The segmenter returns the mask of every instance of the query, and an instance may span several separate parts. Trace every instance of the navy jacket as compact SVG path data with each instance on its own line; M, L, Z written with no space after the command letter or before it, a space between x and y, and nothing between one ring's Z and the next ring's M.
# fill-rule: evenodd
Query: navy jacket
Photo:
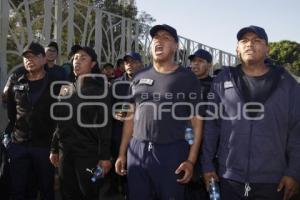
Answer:
M111 144L111 96L109 92L105 95L104 95L107 89L104 84L107 84L102 79L86 77L80 85L78 80L74 85L76 86L64 86L61 91L60 96L64 97L59 102L61 106L58 105L54 110L54 114L57 118L57 126L52 139L51 150L52 153L58 153L57 142L64 155L87 156L96 157L100 160L108 160L112 157L110 152ZM81 96L78 92L79 89L81 92ZM59 118L64 118L66 119L59 120ZM67 116L71 113L69 119ZM71 105L69 107L64 105Z
M113 83L112 82L113 94L113 100L112 98L113 104L117 103L128 102L128 99L121 98L117 98L117 96L114 96L116 95L124 97L129 95L129 90L130 82L126 73L123 74L123 75L115 79ZM120 142L121 141L123 125L123 122L119 120L113 119L113 128L112 126L113 132L113 136L112 134L113 139L114 139ZM120 109L120 106L116 106L117 109Z
M243 114L243 109L246 103L243 96L239 82L235 80L232 71L235 69L227 67L214 79L211 89L214 97L211 102L219 106L220 102L224 106L216 112L213 105L208 107L211 112L216 113L217 119L211 120L206 120L204 128L203 148L201 160L204 172L216 171L212 161L217 155L219 168L218 171L221 177L242 182L257 183L278 183L283 176L290 176L300 182L300 90L299 86L289 73L281 67L276 66L278 77L276 85L268 99L263 103L264 112L257 116L262 119L256 120L250 120L242 114L239 114L239 108ZM224 119L232 116L232 119ZM219 117L221 113L224 117Z
M53 78L50 74L46 73L44 83L41 87L39 96L36 102L34 103L30 101L29 94L29 81L26 76L27 71L23 68L20 68L10 75L6 85L7 91L5 92L7 96L7 102L8 124L5 131L7 134L11 135L13 142L18 143L25 143L37 147L50 147L51 138L55 128L55 123L50 114L50 105L56 101L51 95L51 83L57 79ZM58 88L54 88L54 93L57 93Z

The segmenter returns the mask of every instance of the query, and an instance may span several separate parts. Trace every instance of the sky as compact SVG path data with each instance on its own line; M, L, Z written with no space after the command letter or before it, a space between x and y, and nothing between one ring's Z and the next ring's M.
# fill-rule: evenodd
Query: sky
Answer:
M236 44L237 44L236 33L243 27L251 25L256 25L264 28L268 35L270 42L277 42L283 40L290 40L300 43L300 0L210 0L136 0L136 5L139 11L145 11L157 20L151 26L158 24L168 24L176 28L179 35L184 37L209 46L215 48L231 53L235 54Z

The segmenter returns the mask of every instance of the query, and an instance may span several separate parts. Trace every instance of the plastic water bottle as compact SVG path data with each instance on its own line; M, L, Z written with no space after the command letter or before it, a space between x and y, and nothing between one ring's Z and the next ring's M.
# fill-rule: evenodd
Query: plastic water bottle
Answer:
M194 136L193 129L189 127L188 126L185 130L185 140L189 143L187 144L192 145L194 142Z
M220 190L218 184L214 179L213 176L210 180L209 187L209 194L210 200L218 200L222 199L220 197Z
M94 182L96 182L97 179L102 178L104 177L103 170L100 166L97 166L97 168L93 170L91 170L87 168L86 170L94 175L91 177L91 181Z
M2 140L4 146L7 147L10 141L9 135L8 134L4 134L3 138L3 142Z

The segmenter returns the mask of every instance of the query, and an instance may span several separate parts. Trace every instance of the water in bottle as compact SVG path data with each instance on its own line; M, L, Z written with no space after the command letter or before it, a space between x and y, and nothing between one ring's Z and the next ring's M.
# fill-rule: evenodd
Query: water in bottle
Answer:
M188 145L192 145L194 142L194 133L192 128L191 127L187 127L185 130L185 140L190 144Z
M86 171L87 171L93 174L92 178L91 176L91 181L94 182L96 182L97 179L105 177L104 176L103 169L99 166L97 166L97 168L93 170L91 170L87 168Z
M210 200L218 200L222 199L220 197L220 191L218 183L215 181L213 177L210 179L209 186L209 194Z
M8 135L6 134L4 134L3 139L3 144L6 148L7 147L10 141L10 139Z

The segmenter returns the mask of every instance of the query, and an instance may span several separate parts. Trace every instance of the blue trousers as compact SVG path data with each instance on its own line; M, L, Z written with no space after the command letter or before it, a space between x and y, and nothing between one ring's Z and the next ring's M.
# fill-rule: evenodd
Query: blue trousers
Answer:
M51 164L49 160L49 148L44 148L27 146L22 144L18 144L10 143L8 146L9 170L11 179L10 190L12 200L21 200L36 199L36 195L38 190L40 191L41 197L42 200L54 200L54 168Z
M226 179L221 179L220 181L221 199L224 200L282 200L283 198L283 192L277 192L277 190L278 184L258 183L254 183L249 185L251 189L248 193L248 197L245 197L245 183L238 182Z
M181 141L168 144L154 144L147 142L143 142L134 138L131 139L127 154L128 185L129 191L129 200L149 200L153 198L163 200L184 200L184 191L185 185L178 183L176 180L180 178L175 172L179 165L188 158L189 146L186 141Z

